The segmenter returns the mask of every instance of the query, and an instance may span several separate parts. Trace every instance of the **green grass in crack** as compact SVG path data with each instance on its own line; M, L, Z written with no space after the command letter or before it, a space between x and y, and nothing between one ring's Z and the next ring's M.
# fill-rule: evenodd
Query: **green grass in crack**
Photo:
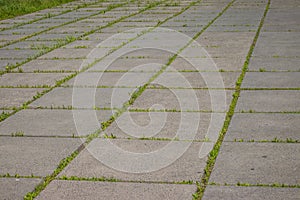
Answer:
M11 115L7 112L3 111L0 115L0 122L4 120L5 119Z
M10 135L13 137L23 137L24 136L24 132L22 131L18 131L13 133Z
M66 3L74 1L75 0L0 0L0 20L6 19L25 14L34 12L43 9L49 8L60 5ZM50 12L47 16L47 18L51 16Z

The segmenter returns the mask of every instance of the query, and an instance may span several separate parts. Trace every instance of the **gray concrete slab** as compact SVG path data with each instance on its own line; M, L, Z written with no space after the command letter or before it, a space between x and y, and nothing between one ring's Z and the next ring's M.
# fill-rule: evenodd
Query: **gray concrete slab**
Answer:
M112 36L110 35L112 34L106 33L96 33L98 32L91 34L85 37L83 37L83 40L92 41L97 41L99 43L104 40Z
M89 147L76 157L58 176L99 177L115 178L120 180L145 181L170 182L184 181L185 180L198 181L202 174L206 163L206 158L199 159L199 151L202 143L193 143L181 156L172 163L165 163L165 159L169 160L168 156L172 157L175 150L174 148L171 153L161 150L171 142L169 141L139 140L114 140L106 141L102 139L95 139L89 145ZM136 170L136 164L139 163L140 167L153 165L160 170L150 171L146 173L132 173L115 169L102 163L93 156L102 154L103 152L106 156L102 159L110 159L107 164L112 162L115 165L121 167L118 169L131 170ZM122 156L125 151L133 153L136 157L135 161L129 162L127 161L132 158L132 154L127 158L128 154L125 153L125 159L115 160L117 155L116 148L120 148ZM173 141L171 144L175 148L182 150L182 148L190 144L186 142ZM158 154L146 158L146 154L151 152L161 152L159 157L153 157ZM160 168L160 162L167 164L164 168ZM107 146L107 142L114 144L111 146ZM140 155L144 155L143 162ZM94 154L91 154L91 149Z
M9 199L20 200L29 192L33 191L36 185L40 183L41 181L41 179L31 178L0 178L0 187L1 199Z
M65 58L70 59L75 59L84 58L94 49L88 49L84 48L80 49L66 49L60 48L52 51L39 57L41 59L61 59ZM80 60L79 61L80 63Z
M72 106L72 100L73 102L73 107L78 108L87 108L92 109L96 106L102 108L121 108L125 102L129 100L132 94L136 88L100 88L96 89L96 93L94 88L78 88L73 91L73 88L55 88L54 90L33 102L29 106L34 108L41 107L45 107L49 108L54 107L66 108Z
M241 87L244 88L300 88L300 72L251 72L247 72L245 76Z
M27 28L29 27L25 28L21 26L19 27L18 27L11 29L5 30L0 32L0 34L7 34L20 35L29 36L29 35L37 33L45 29L42 28L40 27Z
M230 44L226 43L225 43L218 46L213 46L208 45L204 47L207 52L212 56L217 57L233 57L233 55L240 56L247 55L249 48L249 46L247 46L244 44L243 44L236 46L231 46Z
M300 93L296 90L260 90L256 91L241 91L240 97L237 103L236 112L240 112L244 111L246 112L250 111L261 112L298 112L300 103Z
M223 32L221 31L228 32L251 32L255 33L257 29L257 27L256 26L248 25L235 25L229 24L227 25L214 25L210 26L207 30L207 32Z
M228 57L224 58L190 58L187 60L183 58L178 58L171 64L171 68L167 68L167 71L172 71L176 70L181 71L187 71L191 70L195 71L221 71L219 70L228 71L241 71L242 67L244 63L244 58L239 57L231 58Z
M202 199L205 200L217 200L221 199L228 200L234 199L239 200L243 199L244 200L258 200L263 199L267 200L280 199L290 199L290 200L294 199L298 199L300 191L300 189L298 188L289 188L255 187L246 187L226 186L208 186L205 191L204 195Z
M96 110L98 111L90 110L33 110L22 110L0 123L0 135L9 135L13 134L17 132L22 132L26 136L65 136L69 137L78 136L84 136L92 133L101 128L101 122L108 120L113 113L108 110ZM87 121L77 120L76 116L79 116Z
M100 135L113 135L119 138L145 138L143 137L152 138L150 137L159 138L165 138L183 140L202 140L207 139L210 137L209 132L217 133L221 130L225 116L225 113L191 113L185 112L181 113L171 112L125 112L108 128ZM215 138L213 138L209 138L211 140Z
M72 33L62 34L64 33L58 34L51 34L44 33L28 38L27 41L51 41L62 40L66 40L68 36L69 37L76 37L80 35L79 33L75 33L71 34Z
M4 60L0 60L0 71L5 71L6 69L6 67L15 66L17 64L21 63L26 59L2 59Z
M299 16L300 18L298 10L299 11L296 7L283 8L281 6L275 9L272 9L272 7L265 20L265 23L266 25L271 24L277 24L275 25L284 24L290 25L293 24L298 24L297 18L298 20ZM278 3L281 3L279 0Z
M146 21L144 22L121 22L117 24L117 26L124 27L140 28L147 27L153 27L157 25L157 20L156 22Z
M83 62L79 60L75 59L69 60L48 60L36 59L38 60L33 60L21 66L22 70L25 72L35 72L44 71L48 72L55 71L77 71L80 69Z
M33 100L33 96L37 95L37 93L41 93L44 89L40 88L1 88L0 91L0 107L3 108L9 108L18 107L22 105L24 103L28 101Z
M40 200L45 199L78 199L87 198L93 200L100 199L112 199L134 200L143 199L147 200L164 199L191 199L193 194L196 190L196 186L194 185L163 184L147 183L127 183L101 182L79 181L61 181L55 180L43 191L41 193L36 199Z
M300 58L291 58L277 57L279 58L271 57L252 57L249 64L249 70L253 70L257 71L261 70L272 71L300 71L300 67L296 64L300 61Z
M255 33L249 32L226 32L220 31L222 32L204 32L196 41L204 47L208 46L212 46L219 47L217 46L232 47L236 47L237 49L244 48L248 47L249 48L255 35ZM223 39L226 38L226 40Z
M235 88L235 83L240 73L238 72L225 72L221 73L217 72L198 72L200 73L194 72L173 72L175 73L170 72L166 72L162 74L154 81L154 83L158 83L168 88L177 88L175 87L182 88L221 88L219 87L228 88ZM223 84L218 84L218 83L222 83Z
M299 44L299 40L300 38L298 33L294 32L262 32L259 37L257 47L255 48L261 48L265 45L267 44L269 45L264 48L269 47L276 46L280 47L285 47L286 44L291 44L294 46L300 45ZM262 53L264 52L259 52Z
M5 49L26 49L41 50L45 49L47 47L52 47L57 43L54 41L22 41L20 42L19 42L6 46Z
M266 140L271 141L275 139L286 141L287 138L300 141L300 136L298 133L300 129L299 121L300 115L298 114L282 114L260 113L236 113L233 117L231 122L227 133L225 137L225 141L234 141L235 139L238 141L241 139L245 141L255 140L256 141L261 141Z
M0 49L0 58L3 59L9 59L16 58L18 59L27 58L35 55L39 53L38 52L37 50L16 50L4 49Z
M10 34L6 35L1 35L1 41L6 41L5 45L6 44L9 43L11 41L20 39L24 36L20 35L13 35Z
M275 25L271 25L265 24L262 29L262 31L267 32L299 32L300 30L300 28L298 24L285 24Z
M63 78L68 76L72 74L68 73L20 73L9 73L2 75L0 78L0 86L5 87L10 87L8 86L17 87L23 86L28 87L36 87L34 86L40 87L49 86L47 87L55 86L56 82L63 79Z
M226 183L233 184L241 183L258 184L265 184L282 183L290 185L298 185L300 181L299 161L298 156L300 152L300 147L298 144L272 143L256 143L224 142L221 148L209 181L222 184Z
M260 56L264 57L264 56L283 57L296 57L299 55L300 51L300 44L298 44L293 40L287 43L279 44L274 44L266 46L266 43L268 43L271 41L267 40L264 45L264 43L263 43L255 48L253 54L253 56ZM281 40L280 40L281 42L283 41ZM291 43L293 44L288 44Z
M68 48L72 49L76 48L74 49L79 48L96 48L99 43L99 41L91 40L78 40L76 41L75 41L64 46L63 48Z
M142 86L148 82L150 78L155 74L150 72L149 73L129 72L103 72L101 73L82 73L78 75L74 78L70 80L63 84L65 86L83 86L96 87L101 86L120 87L138 87Z
M3 137L0 141L1 155L0 174L4 174L8 173L11 175L19 174L25 176L31 176L32 174L36 176L44 176L49 175L56 169L58 165L61 160L69 155L79 147L82 142L80 139L54 138L45 138L23 137Z
M114 60L109 59L105 59L91 67L88 71L94 71L113 70L118 70L139 71L146 71L144 72L151 71L157 71L166 63L168 59L166 58L150 58L144 57L146 58L127 58L129 59L118 58Z
M156 32L152 32L154 33L148 33L133 41L120 50L124 50L124 54L120 54L122 55L117 59L126 59L135 58L139 59L148 58L163 58L167 60L168 59L174 55L174 49L171 50L173 51L164 50L166 49L147 48L141 49L134 46L138 46L145 47L143 46L150 47L156 46L152 44L155 43L161 44L161 41L157 41L158 39L156 38L156 42L154 37L157 37L162 38L167 37L164 39L168 39L166 34L162 36L157 34L160 34ZM149 41L151 44L153 45L149 45ZM125 36L126 38L126 33Z
M138 99L134 103L130 108L137 109L151 109L158 110L165 109L172 110L174 109L184 111L208 111L223 112L227 110L231 100L232 96L232 91L216 90L194 90L190 89L186 90L182 89L146 89Z

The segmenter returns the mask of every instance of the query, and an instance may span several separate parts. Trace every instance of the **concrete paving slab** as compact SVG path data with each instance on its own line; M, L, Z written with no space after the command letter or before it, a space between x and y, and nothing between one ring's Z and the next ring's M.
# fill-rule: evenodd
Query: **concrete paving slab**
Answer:
M116 119L116 120L112 125L105 130L103 134L110 135L112 134L118 138L152 138L150 137L159 138L165 138L183 140L203 140L210 137L209 133L219 133L222 127L225 117L225 113L189 113L185 112L181 113L171 112L126 112ZM211 140L215 138L210 138Z
M258 200L263 199L267 200L280 199L297 199L299 194L300 190L299 188L283 188L261 187L247 187L225 186L208 186L205 191L204 195L202 199L205 200L217 200L221 199L228 200L234 199L239 200L243 199L244 200Z
M117 23L117 26L120 27L127 27L138 28L149 27L153 27L157 25L157 20L156 22L146 21L144 22L123 22Z
M295 44L295 41L290 41L294 43L292 44L282 44L278 45L274 44L275 45L262 46L258 46L254 49L253 56L260 56L264 57L264 56L283 57L297 57L300 53L300 44ZM266 41L269 42L271 41ZM262 45L264 45L263 43Z
M38 52L37 50L14 50L4 49L0 49L0 58L3 59L10 59L15 58L19 59L18 58L22 59L23 58L27 58L35 55L39 53Z
M37 95L37 94L42 92L45 89L39 88L1 88L0 91L0 108L9 108L18 107L22 105L24 103L28 101L33 100L33 96Z
M262 29L262 31L267 32L299 32L300 30L300 28L298 24L285 24L275 25L271 25L265 24Z
M116 38L116 39L106 40L108 41L102 41L102 42L98 44L97 48L117 48L122 45L128 42L128 40L126 39L117 39L117 35L116 37L115 35L114 38Z
M76 37L80 35L79 33L75 33L69 34L71 33L63 34L64 33L58 34L53 34L55 33L51 34L44 33L37 35L29 38L29 39L26 40L28 41L55 41L66 40L68 36L69 37Z
M36 25L34 24L47 24L48 27L59 26L61 24L66 23L72 21L72 19L66 18L48 18L46 19L40 20L36 22L32 23L32 24Z
M22 35L23 37L39 32L44 29L40 28L37 27L37 28L26 29L22 28L18 28L6 30L0 32L0 35L7 35L5 34L10 35L8 34L17 35Z
M258 16L253 17L254 13L250 13L245 15L237 14L234 16L235 14L232 15L232 17L227 17L229 18L223 17L218 19L212 26L235 26L233 27L239 26L256 27L258 27L260 21L260 17L262 17L258 15ZM244 11L245 13L245 10Z
M299 18L299 12L298 8L294 7L286 8L282 8L281 6L273 10L271 6L271 10L268 14L265 20L265 23L266 25L271 24L285 24L289 25L294 24L298 24L297 18L298 20Z
M90 72L105 71L105 70L120 71L141 72L151 72L158 71L163 67L165 62L168 59L162 58L140 58L142 59L136 58L132 58L124 59L122 58L114 60L108 58L106 59L104 58L103 60L97 63L89 69L86 71Z
M68 73L19 73L8 73L3 75L2 75L0 79L0 86L5 87L11 87L9 86L16 87L22 86L29 87L34 87L39 86L37 87L51 86L55 86L56 82L63 79L63 78L68 76L72 74Z
M49 72L54 71L79 71L79 70L84 61L76 59L64 60L48 60L36 59L38 60L33 60L25 64L21 67L24 72L37 72L44 71Z
M99 197L102 199L112 199L134 200L143 199L147 200L164 199L191 199L193 194L197 190L195 185L162 184L148 183L126 183L102 182L80 181L62 181L54 180L37 198L38 200L47 199L78 199L87 198L93 200L99 199Z
M30 49L41 50L46 48L47 47L52 47L57 43L54 41L22 41L20 42L19 42L6 46L5 49Z
M275 139L286 141L287 138L300 141L300 136L298 133L300 129L299 121L300 119L300 114L281 114L259 113L236 113L233 117L229 127L228 132L225 137L225 141L234 141L235 139L238 141L241 139L245 141L255 140L256 141L261 141L266 140L271 141Z
M58 165L61 160L69 155L74 151L81 145L82 141L79 139L55 138L45 138L23 137L5 137L0 140L1 158L0 170L0 174L4 174L8 173L11 175L19 174L25 176L31 176L32 174L36 176L45 176L51 174Z
M300 67L296 64L300 61L300 58L287 58L281 57L277 58L271 57L252 57L249 64L249 70L253 70L258 71L261 69L261 70L274 71L300 71Z
M65 86L83 86L96 87L101 86L120 87L138 87L142 86L148 82L150 78L155 74L150 72L149 73L129 72L113 72L91 73L87 72L89 73L82 73L78 75L74 78L70 80L63 84Z
M241 45L234 47L236 46L230 46L227 44L218 46L213 46L207 45L209 46L204 47L208 54L209 53L211 56L216 57L233 57L233 55L240 56L247 55L249 48L249 47L245 45Z
M108 110L98 110L96 111L90 110L33 110L23 110L15 114L4 121L0 123L0 135L10 135L18 132L22 132L26 136L65 136L69 137L78 136L85 136L92 133L101 128L101 122L107 121L113 113ZM87 121L77 120L79 117Z
M275 72L247 72L244 79L241 87L244 88L300 88L300 72L279 72L273 73Z
M116 158L116 147L121 148L119 150L133 153L137 156L135 162L128 162L127 153L125 161L122 159L114 163L123 169L123 165L126 169L135 170L138 159L143 159L143 161L138 164L142 166L150 164L152 167L155 157L147 157L141 158L141 156L151 152L159 152L164 147L170 143L170 141L137 140L114 140L106 141L102 139L97 139L92 141L89 146L89 151L86 149L80 154L61 172L59 176L63 176L94 177L102 177L115 178L121 180L144 181L173 182L188 180L198 181L206 164L206 158L201 159L198 157L200 148L202 143L193 143L185 152L182 156L178 158L175 162L171 163L163 168L156 171L145 173L135 173L123 172L112 168L102 163L94 157L90 152L91 150L97 155L104 153L110 158L112 158L111 162ZM185 142L173 141L172 143L177 150L189 144ZM161 152L159 158L155 158L163 162L168 159L165 154L169 154L164 151L164 153ZM107 142L112 142L113 146L107 146ZM156 167L159 165L158 160L156 160ZM175 148L171 151L174 152Z
M297 159L300 152L300 147L298 144L272 143L246 143L234 142L236 143L228 142L230 143L224 142L221 148L209 181L222 184L226 183L233 184L241 183L258 184L265 184L282 183L290 185L296 185L300 183L299 159Z
M192 70L193 71L197 70L202 71L218 71L222 70L227 71L241 71L244 62L244 58L239 57L231 58L227 57L225 58L190 58L187 60L183 58L178 58L171 64L171 68L167 68L167 71L172 71L176 70L181 71L188 71Z
M283 4L283 1L279 0L280 1L275 1L271 8L282 8L280 9L285 8L285 9L287 8L291 9L295 8L295 4L296 6L298 2L295 0L291 0L289 1L285 4Z
M128 19L123 20L126 21L156 21L156 23L159 19L161 21L170 16L170 14L153 14L149 13L145 15L133 16Z
M255 33L249 32L204 32L196 41L200 43L203 46L219 46L234 47L238 48L243 47L247 47L249 48L255 35ZM226 38L226 40L223 39Z
M41 179L31 178L1 178L0 181L0 187L1 199L9 199L20 200L29 192L33 191L36 185L40 183L41 181Z
M240 73L238 72L221 72L223 73L215 72L177 72L171 73L173 72L166 72L162 74L153 82L163 85L164 87L171 88L206 88L221 88L219 87L228 88L235 88L235 83Z
M69 49L69 48L73 49L76 48L74 49L79 48L93 48L97 47L97 46L99 43L99 41L89 40L78 40L76 41L75 41L64 46L63 48L65 48Z
M151 47L155 46L152 42L152 37L156 37L163 38L163 36L157 34L160 34L158 33L151 33L153 34L149 33L146 34L140 38L130 43L124 47L123 47L118 51L124 51L124 53L119 57L116 59L126 59L135 58L139 59L150 58L163 58L168 59L174 55L174 52L168 51L164 49L160 49L150 48L140 49L139 47L135 47L135 45L139 46L144 47L144 44L147 47ZM156 41L156 43L160 42L159 44L161 44L161 42L160 41ZM148 43L150 40L151 44ZM171 50L174 51L174 49Z
M107 108L121 108L125 102L129 100L132 94L137 88L100 88L96 89L96 93L94 88L76 88L73 92L73 88L56 88L42 97L38 99L29 105L29 107L37 108L38 107L45 107L49 108L54 107L58 107L63 108L72 107L72 100L73 102L73 107L78 108L84 108L93 109L94 107Z
M221 31L226 32L253 32L255 33L257 29L257 27L248 26L242 25L222 25L220 26L211 26L205 31L210 32L223 32Z
M129 31L133 28L129 27L124 27L110 26L112 27L108 27L99 31L99 32L104 33L109 33L111 35L123 32Z
M189 20L183 21L177 21L171 20L169 21L168 21L161 26L162 27L199 27L203 25L202 23L199 23L199 21L189 21L191 20L187 21Z
M205 111L224 112L228 109L232 96L232 91L214 90L194 90L186 89L188 90L180 89L146 89L138 99L134 103L131 107L133 109L150 109L159 110L163 109L174 110L172 109L183 111Z
M1 41L4 41L9 42L13 40L17 40L23 37L22 35L14 35L9 34L5 35L1 35Z
M65 26L53 29L49 31L47 31L47 34L66 34L79 33L84 34L86 30L86 32L93 30L93 27L81 26L72 26L68 25L70 26Z
M90 54L93 49L81 48L83 49L68 49L58 48L46 54L45 54L38 58L41 59L63 59L61 58L72 59L85 58L86 56Z
M241 91L240 97L237 104L236 111L237 112L247 111L264 112L297 112L299 111L300 99L300 93L296 90L260 90L258 91Z
M69 73L39 73L41 74L33 73L8 73L10 74L5 74L1 76L0 81L0 86L5 87L22 87L20 86L29 87L46 87L53 86L55 85L57 81L61 80L71 74Z
M6 70L6 67L9 66L14 66L19 63L21 63L26 59L2 59L4 60L0 60L0 71L2 71Z
M82 28L81 29L87 28L85 29L89 30L87 29L92 30L89 28L96 29L97 29L106 25L109 21L110 20L92 19L89 18L81 21L79 21L68 26L66 27L70 27L75 26L73 27L77 26Z
M300 40L299 42L300 37L298 33L294 32L262 32L259 37L258 42L258 47L259 47L264 44L268 44L268 46L279 45L289 44L290 43L295 45L299 44Z

